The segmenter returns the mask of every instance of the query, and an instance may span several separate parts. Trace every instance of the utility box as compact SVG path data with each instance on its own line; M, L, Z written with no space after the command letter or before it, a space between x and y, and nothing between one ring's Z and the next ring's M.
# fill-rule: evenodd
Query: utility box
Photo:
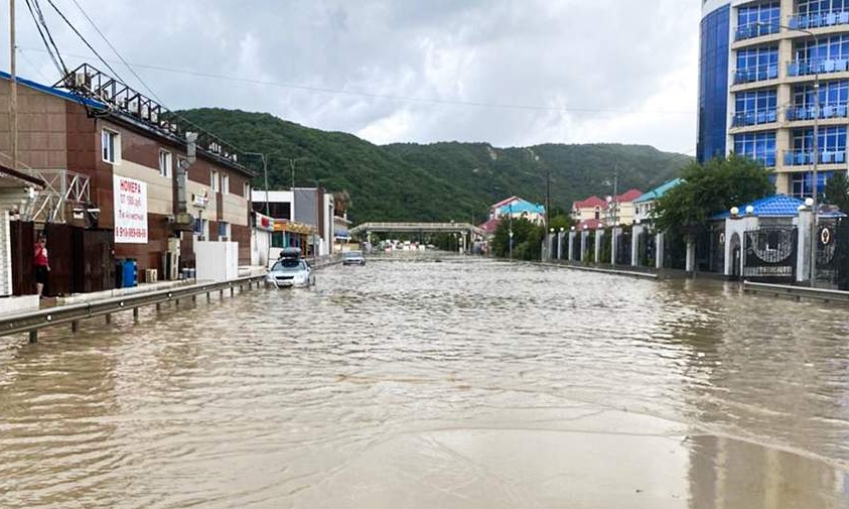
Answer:
M196 274L197 281L223 281L238 278L238 242L222 242L196 241L194 243Z

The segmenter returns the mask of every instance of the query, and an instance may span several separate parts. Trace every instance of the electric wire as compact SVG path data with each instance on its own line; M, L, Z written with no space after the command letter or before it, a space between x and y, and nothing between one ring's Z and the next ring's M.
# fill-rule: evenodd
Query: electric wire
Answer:
M43 43L50 58L61 75L64 71L64 66L60 64L49 43L42 26L39 22L38 17L34 10L30 0L26 0L26 4Z

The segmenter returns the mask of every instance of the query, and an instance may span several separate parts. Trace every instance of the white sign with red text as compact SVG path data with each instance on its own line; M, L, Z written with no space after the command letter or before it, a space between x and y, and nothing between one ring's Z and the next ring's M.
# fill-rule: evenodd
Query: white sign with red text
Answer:
M114 190L114 233L115 243L136 244L144 244L148 243L147 192L147 183L137 180L114 175L113 180Z

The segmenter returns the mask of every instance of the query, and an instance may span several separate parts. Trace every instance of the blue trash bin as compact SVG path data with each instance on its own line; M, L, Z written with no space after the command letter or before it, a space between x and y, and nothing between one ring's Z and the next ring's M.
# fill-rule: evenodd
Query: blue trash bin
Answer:
M138 278L137 261L134 259L124 259L122 283L124 288L129 288L138 286Z

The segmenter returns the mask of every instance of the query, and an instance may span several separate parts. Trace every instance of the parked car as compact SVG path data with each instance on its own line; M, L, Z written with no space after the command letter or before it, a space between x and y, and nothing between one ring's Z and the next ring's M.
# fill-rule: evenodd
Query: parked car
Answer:
M315 277L313 268L302 258L300 250L288 248L281 253L280 257L273 265L266 279L266 285L277 288L302 287L308 287L315 284Z
M344 254L343 259L343 265L347 266L350 265L356 265L363 266L367 263L361 251L349 251Z

